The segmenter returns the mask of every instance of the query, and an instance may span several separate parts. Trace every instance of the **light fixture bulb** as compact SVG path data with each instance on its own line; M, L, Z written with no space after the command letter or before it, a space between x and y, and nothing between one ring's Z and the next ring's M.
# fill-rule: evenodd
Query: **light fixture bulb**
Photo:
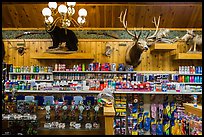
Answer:
M63 14L67 13L67 9L68 10L66 6L62 4L62 6L61 4L58 8L58 12L61 14Z
M49 8L52 9L56 9L57 7L57 2L49 2L48 5Z
M85 16L87 16L87 12L86 9L82 8L78 11L79 16L87 17Z
M47 18L49 19L48 20L50 24L53 23L54 20L52 16L51 16Z
M78 23L80 24L84 24L85 22L85 18L82 18L80 15L77 20Z
M69 6L67 12L69 15L70 16L74 15L75 11L75 9L70 7Z
M67 2L67 5L70 6L74 7L76 4L76 2Z
M43 16L51 16L52 13L50 9L48 8L44 8L42 11Z

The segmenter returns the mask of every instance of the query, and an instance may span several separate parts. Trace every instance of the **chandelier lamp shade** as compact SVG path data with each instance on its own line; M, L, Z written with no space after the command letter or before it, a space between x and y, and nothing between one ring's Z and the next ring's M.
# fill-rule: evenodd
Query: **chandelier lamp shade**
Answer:
M59 21L61 24L61 26L59 27L66 28L70 27L71 23L76 27L82 27L86 21L85 18L87 16L87 12L86 9L82 8L78 11L79 18L78 16L77 21L72 17L75 13L75 9L74 8L76 4L76 2L65 2L65 3L58 6L57 2L49 2L48 5L48 7L45 7L42 11L42 13L45 18L45 20L44 21L47 27L50 27L54 25L55 26ZM57 16L57 14L60 14L60 16Z

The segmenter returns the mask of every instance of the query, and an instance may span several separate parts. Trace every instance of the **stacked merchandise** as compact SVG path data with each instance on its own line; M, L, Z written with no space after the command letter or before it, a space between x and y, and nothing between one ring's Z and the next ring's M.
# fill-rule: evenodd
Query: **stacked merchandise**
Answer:
M120 94L122 95L115 95L115 96L117 100L115 103L115 107L116 113L114 125L115 133L117 135L125 134L128 135L201 135L202 133L202 118L196 116L191 114L185 114L181 107L177 107L177 103L176 96L173 96L173 99L169 99L167 95L152 95L151 100L151 104L149 109L150 111L146 110L147 109L147 107L144 112L144 104L143 99L144 101L143 95L135 95L137 94L132 95L128 94L129 95ZM118 99L122 97L123 98L127 98L126 102L127 103L123 102L124 106L126 106L126 110L123 108L118 109L118 105L119 107L121 103L121 100L119 104ZM122 109L124 113L126 111L125 115L118 115L121 110Z
M4 113L5 107L5 96L6 98L5 91L5 86L4 85L7 80L8 80L8 75L9 71L8 67L9 69L9 64L7 64L4 62L2 62L2 89L1 87L2 91L2 110Z
M64 97L56 96L40 96L42 95L34 96L30 96L18 95L14 97L13 101L10 95L7 101L6 113L2 114L2 119L4 123L9 121L13 122L8 126L4 126L2 134L13 135L33 135L38 134L38 130L43 129L85 129L89 130L94 129L100 129L103 124L100 118L102 111L102 107L98 101L96 96L62 96ZM14 126L18 126L20 128L14 128ZM12 104L8 102L15 102ZM27 125L27 127L23 126ZM21 128L21 130L18 129Z
M6 106L5 111L6 112L2 113L2 124L5 126L2 126L2 135L36 135L38 134L37 130L38 126L37 115L37 102L33 100L35 98L32 96L24 96L24 97L20 95L20 96L17 97L13 96L8 96L8 100L6 102ZM22 100L20 99L24 98L24 100Z
M106 88L111 88L112 90L119 91L157 92L180 92L184 93L189 92L202 92L202 86L200 85L202 82L202 67L196 67L195 74L193 72L191 75L190 71L185 71L185 74L148 74L138 73L126 67L126 70L123 64L119 64L118 72L114 63L105 63L101 65L98 63L90 63L86 70L84 64L74 65L73 68L66 68L66 64L56 64L53 72L53 67L33 66L30 67L26 66L19 67L17 66L11 66L9 76L10 74L9 80L5 81L5 86L6 90L12 90L12 88L19 90L42 90L65 91L72 91L79 90L77 91L86 90L95 90L100 91Z

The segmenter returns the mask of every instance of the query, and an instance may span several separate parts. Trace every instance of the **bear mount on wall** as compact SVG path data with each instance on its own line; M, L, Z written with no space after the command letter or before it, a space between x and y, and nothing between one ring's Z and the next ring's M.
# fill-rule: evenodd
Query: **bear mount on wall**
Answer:
M60 27L56 25L53 25L47 29L46 30L47 33L49 33L52 39L52 44L53 42L52 46L48 47L49 50L55 50L59 49L60 45L64 42L65 42L65 46L67 49L67 51L77 51L78 49L78 41L77 37L73 31L68 29L62 28L60 28Z

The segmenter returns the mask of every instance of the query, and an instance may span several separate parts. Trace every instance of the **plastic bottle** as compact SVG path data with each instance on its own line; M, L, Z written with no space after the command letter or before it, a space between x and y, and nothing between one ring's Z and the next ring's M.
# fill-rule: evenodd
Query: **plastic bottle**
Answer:
M13 65L10 65L10 70L8 71L13 72Z

